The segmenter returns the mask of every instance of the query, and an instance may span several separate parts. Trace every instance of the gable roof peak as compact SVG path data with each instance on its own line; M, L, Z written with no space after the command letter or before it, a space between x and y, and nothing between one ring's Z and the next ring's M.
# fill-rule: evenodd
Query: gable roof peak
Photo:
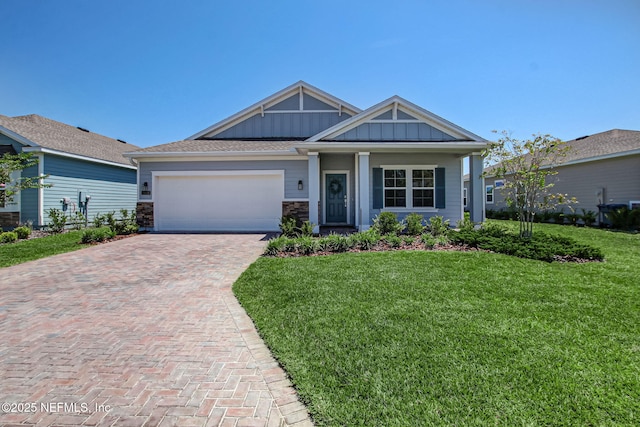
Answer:
M266 109L297 94L307 94L324 102L339 107L339 111L344 111L351 115L355 115L363 111L355 106L324 91L302 80L300 80L292 84L244 109L237 113L210 126L207 128L188 137L187 139L196 139L206 137L212 137L241 122L257 114L263 114Z

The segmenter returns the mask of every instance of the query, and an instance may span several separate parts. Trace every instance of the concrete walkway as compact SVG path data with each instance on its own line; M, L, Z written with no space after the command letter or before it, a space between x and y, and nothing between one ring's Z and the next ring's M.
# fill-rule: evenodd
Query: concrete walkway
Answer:
M252 323L231 292L231 284L261 253L266 243L261 235L171 235L149 234L129 238L0 270L0 425L199 426L311 426L308 414L288 380L259 337Z

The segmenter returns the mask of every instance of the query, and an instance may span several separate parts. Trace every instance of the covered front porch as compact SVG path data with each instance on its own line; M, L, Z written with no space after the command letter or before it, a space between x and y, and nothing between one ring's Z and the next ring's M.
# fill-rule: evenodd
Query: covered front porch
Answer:
M482 156L478 153L463 153L416 151L369 151L341 152L340 151L307 151L308 169L309 221L315 225L314 232L319 233L321 227L352 227L360 231L369 230L375 217L382 211L393 211L401 218L412 212L417 212L426 218L437 215L443 216L454 224L464 216L463 195L463 159L468 156L473 184L469 191L467 204L473 222L482 222L484 218L484 202L482 190Z

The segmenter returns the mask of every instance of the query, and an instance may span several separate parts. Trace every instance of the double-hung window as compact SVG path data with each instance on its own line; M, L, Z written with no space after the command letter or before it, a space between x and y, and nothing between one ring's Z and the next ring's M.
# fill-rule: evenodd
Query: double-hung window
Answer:
M435 169L431 167L384 167L384 208L435 208Z
M494 186L492 185L487 185L485 189L486 190L485 195L486 193L486 203L491 204L494 202Z

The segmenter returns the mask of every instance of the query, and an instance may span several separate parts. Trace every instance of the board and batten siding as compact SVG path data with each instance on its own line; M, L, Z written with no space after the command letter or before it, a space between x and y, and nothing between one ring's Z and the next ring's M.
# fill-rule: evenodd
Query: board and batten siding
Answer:
M455 141L455 138L425 123L377 123L373 122L365 123L333 138L333 140L342 141Z
M169 171L205 171L260 170L284 170L285 194L285 199L308 199L308 163L307 159L301 159L299 160L276 160L270 161L266 160L246 161L187 161L165 162L150 162L142 161L139 163L140 177L140 187L146 181L151 195L139 195L139 201L152 200L153 192L153 187L152 172ZM303 180L303 190L298 190L298 181Z
M374 218L384 210L392 211L397 214L399 219L403 219L408 214L414 212L423 215L426 221L433 216L441 216L445 219L449 219L451 225L455 225L462 217L462 163L459 156L451 154L383 154L371 153L370 158L370 177L372 185L370 187L370 220L372 225ZM373 169L382 167L382 165L389 166L395 165L399 166L414 165L435 165L439 168L445 168L445 208L433 209L407 208L373 209L374 194L373 177Z

